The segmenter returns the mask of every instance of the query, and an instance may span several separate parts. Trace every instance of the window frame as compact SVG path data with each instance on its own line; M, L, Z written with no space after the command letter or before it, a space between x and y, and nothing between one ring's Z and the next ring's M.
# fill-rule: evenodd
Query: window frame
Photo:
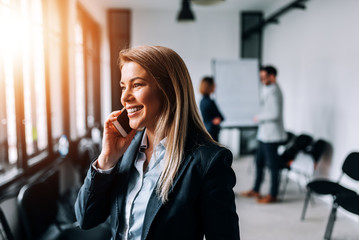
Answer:
M11 186L20 184L28 178L52 164L60 157L57 151L57 144L60 136L53 137L52 103L55 101L51 96L51 83L52 79L50 62L52 58L50 40L51 42L51 27L48 20L51 18L50 4L56 4L60 12L58 20L61 24L59 36L60 44L59 68L62 74L61 79L61 97L62 125L63 132L70 140L71 132L71 125L75 124L70 117L70 101L71 97L70 90L70 79L69 60L72 56L69 51L69 30L71 18L67 15L69 6L65 4L60 0L52 1L41 0L43 17L44 69L45 87L44 85L45 96L47 145L45 149L36 152L30 155L26 154L26 141L24 119L24 87L22 67L23 63L19 58L13 66L14 78L14 92L16 127L16 142L18 158L15 167L17 171L9 177L4 178L5 174L0 173L0 193L5 192ZM91 35L94 39L94 48L90 50L88 42L84 40L84 53L85 95L85 124L86 134L83 136L77 136L70 144L70 154L76 155L76 145L81 138L89 135L93 126L102 126L101 116L100 66L100 27L84 9L81 5L76 3L77 13L81 15L81 20L84 24L84 36L90 32ZM93 70L87 69L88 51L95 51L94 55L90 59L94 67ZM93 87L89 89L87 83L88 80L87 71L92 71ZM93 124L88 124L89 109L93 107ZM91 89L93 92L92 106L89 102L88 93ZM5 109L5 121L7 121L6 110L6 103L0 103ZM11 5L11 7L19 11L20 5ZM0 74L4 74L1 65L0 67ZM0 8L4 4L0 0ZM6 90L0 90L0 92L6 92ZM19 4L18 0L13 1ZM3 161L0 158L0 165ZM27 0L30 4L32 0ZM1 124L4 119L0 119ZM8 157L4 160L8 161Z

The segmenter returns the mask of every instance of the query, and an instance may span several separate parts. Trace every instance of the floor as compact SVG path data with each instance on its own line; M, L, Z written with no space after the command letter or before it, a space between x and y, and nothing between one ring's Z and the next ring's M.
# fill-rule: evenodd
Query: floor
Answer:
M236 202L237 210L240 220L241 239L248 240L319 240L323 238L329 214L331 208L330 204L319 197L315 197L312 202L308 207L305 221L301 221L300 218L305 196L305 190L294 181L290 180L285 194L283 200L277 203L261 205L256 203L255 199L241 197L240 192L245 191L251 188L255 171L253 164L254 160L253 156L244 156L234 160L233 165L237 178L237 183L234 189L236 196ZM338 212L332 235L332 240L359 240L359 228L358 217L342 210ZM267 174L261 190L262 195L268 193L269 174Z

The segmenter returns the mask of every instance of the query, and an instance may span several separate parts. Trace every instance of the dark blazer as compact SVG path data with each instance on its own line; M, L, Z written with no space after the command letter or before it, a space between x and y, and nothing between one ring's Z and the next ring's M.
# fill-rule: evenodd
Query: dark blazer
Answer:
M201 100L200 104L200 108L203 119L203 121L207 130L213 138L217 141L218 141L218 135L220 130L220 126L218 125L214 125L212 122L213 118L220 117L222 122L225 119L219 110L214 100L211 99L209 95L203 95L203 97Z
M169 201L163 204L156 194L154 190L150 198L145 215L141 240L203 240L203 235L208 240L240 240L238 218L236 213L235 198L233 190L236 180L235 174L231 167L232 161L232 156L231 152L208 141L198 141L195 136L188 134L184 158L169 194ZM124 217L125 200L130 170L131 170L144 132L138 132L127 150L111 174L100 174L91 167L80 190L75 206L76 215L81 228L89 229L105 221L110 214L111 218L112 238L116 240Z

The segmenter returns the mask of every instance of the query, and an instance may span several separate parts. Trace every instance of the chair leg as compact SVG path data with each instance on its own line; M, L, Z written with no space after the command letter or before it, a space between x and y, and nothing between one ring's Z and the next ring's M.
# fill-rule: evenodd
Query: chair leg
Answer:
M311 177L307 175L304 175L305 181L305 185L306 187L311 180ZM301 190L302 188L301 192L304 192L302 191L303 189L303 188L301 184Z
M306 212L308 205L311 195L311 191L308 187L305 199L304 204L302 211L301 217L301 221L304 221Z
M336 218L336 214L338 206L337 203L334 202L332 208L331 213L330 213L327 225L325 232L324 239L326 240L330 240L331 238L332 233L334 225Z
M298 188L299 192L302 193L302 188L298 179L296 181Z
M283 188L280 195L281 195L281 199L282 201L284 200L284 196L286 192L286 190L288 183L289 179L288 172L287 170L285 180L283 184ZM280 172L279 176L283 175L281 173Z

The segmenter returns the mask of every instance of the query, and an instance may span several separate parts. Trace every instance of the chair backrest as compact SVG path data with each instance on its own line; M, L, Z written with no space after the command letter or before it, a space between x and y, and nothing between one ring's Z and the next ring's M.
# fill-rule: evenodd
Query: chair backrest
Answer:
M21 218L24 225L25 231L28 239L38 239L48 228L52 224L56 221L57 211L58 186L52 186L59 182L55 181L49 181L49 179L45 179L47 180L40 181L23 186L20 191L18 197L18 205ZM52 179L58 177L58 174L51 177Z
M9 225L5 216L0 206L0 239L3 240L12 240L14 239L10 229Z
M293 161L299 150L298 151L295 145L296 136L294 133L287 131L287 138L281 145L279 150L281 150L279 154L280 162L280 168L288 168L289 166L290 161Z
M298 151L305 151L308 146L312 144L313 140L314 139L310 136L306 134L300 134L294 141L294 145Z
M309 152L313 158L314 162L318 163L320 159L325 152L328 147L329 147L329 143L326 141L322 139L320 139L315 142L314 143L311 148Z
M358 181L359 181L359 152L353 152L349 154L344 161L342 168L342 171L350 177Z
M296 156L298 152L297 149L292 146L291 146L284 150L284 152L280 155L280 159L281 158L283 162L293 161Z
M300 151L305 151L308 146L312 143L313 139L310 135L302 134L296 137L293 133L287 132L287 144L284 151L283 152L279 157L280 157L282 164L283 162L285 167L286 166L288 162L293 161L297 155Z
M285 133L287 134L287 138L286 139L283 143L283 145L291 144L294 140L296 137L297 136L293 133L288 131Z

